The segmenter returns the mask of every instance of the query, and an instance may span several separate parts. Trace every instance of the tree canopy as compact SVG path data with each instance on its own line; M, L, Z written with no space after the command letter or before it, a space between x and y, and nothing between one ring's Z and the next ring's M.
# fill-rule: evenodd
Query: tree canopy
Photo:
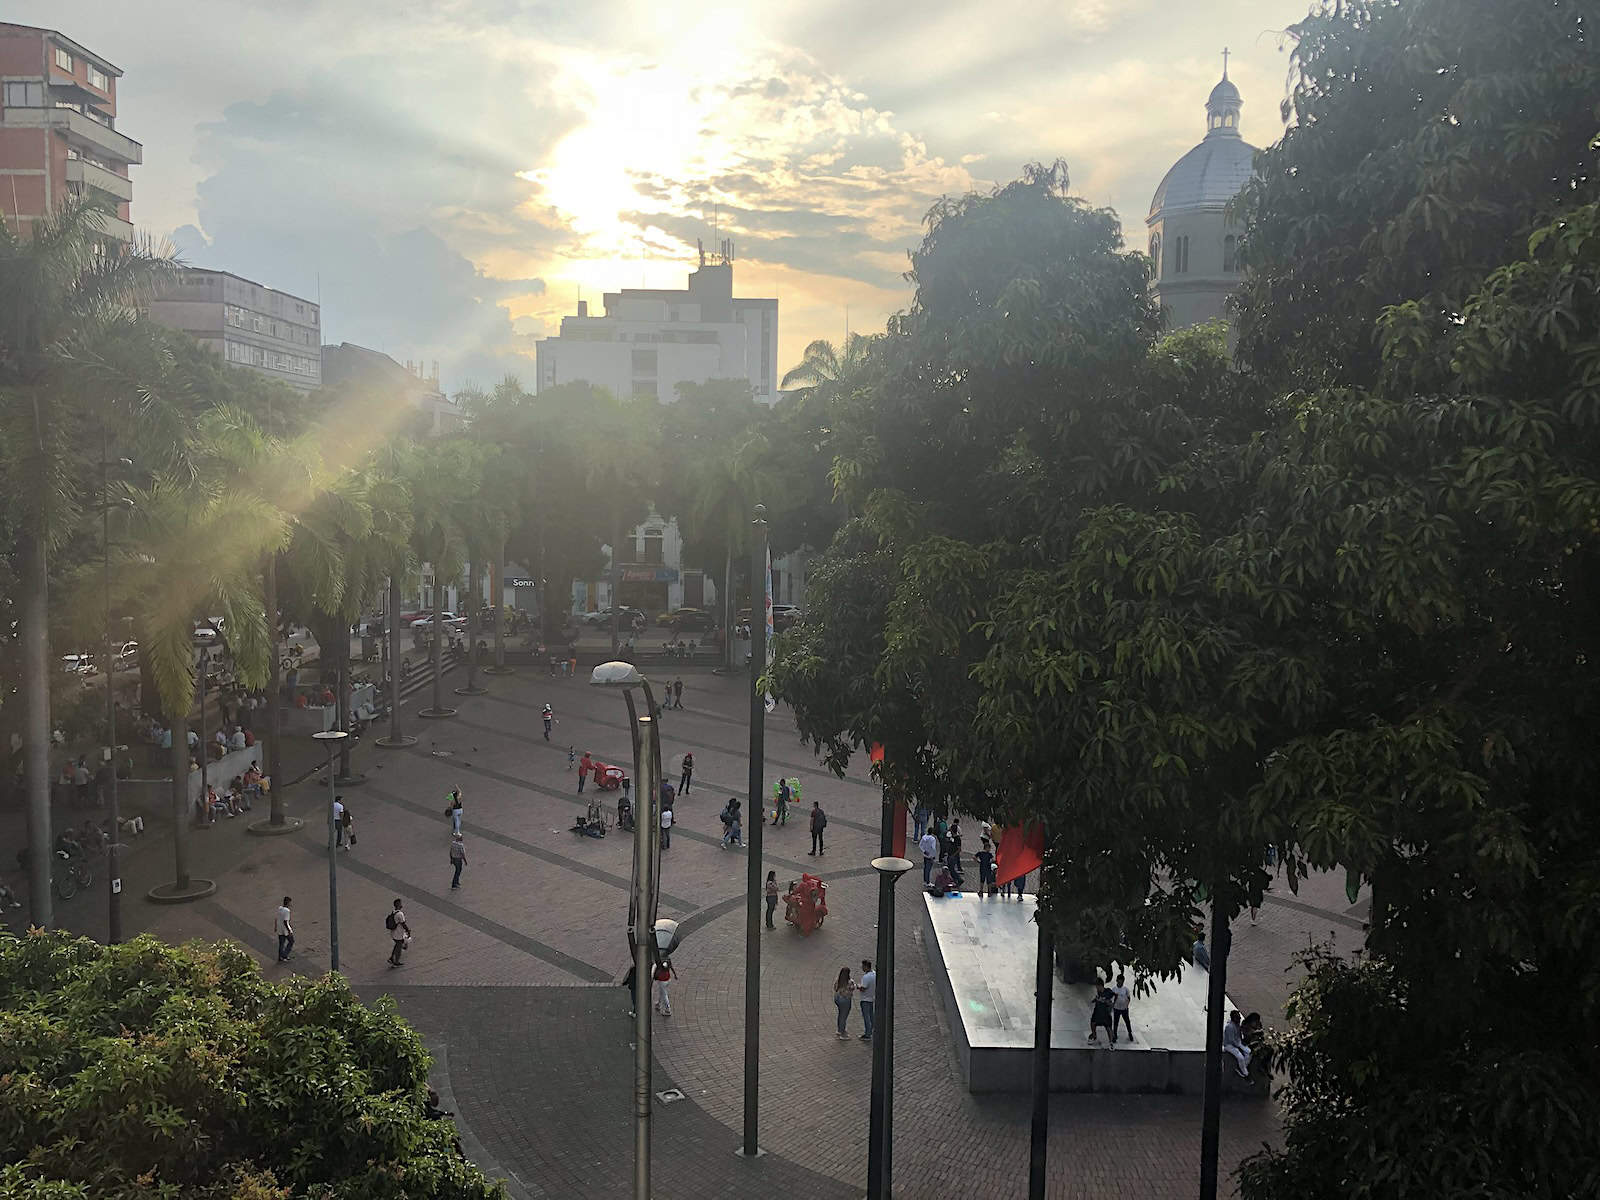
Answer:
M22 938L0 934L0 1141L7 1149L0 1194L18 1200L154 1200L158 1197L272 1199L315 1194L364 1200L426 1196L441 1200L502 1197L504 1190L456 1153L449 1125L423 1117L429 1060L418 1036L397 1015L390 999L364 1006L340 976L269 984L247 952L229 943L168 947L145 935L117 947L35 930Z

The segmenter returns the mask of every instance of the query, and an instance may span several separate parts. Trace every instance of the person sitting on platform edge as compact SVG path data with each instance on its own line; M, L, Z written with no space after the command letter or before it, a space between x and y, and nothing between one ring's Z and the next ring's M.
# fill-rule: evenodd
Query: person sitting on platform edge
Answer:
M1206 943L1204 931L1200 931L1192 948L1192 956L1194 964L1201 969L1209 971L1211 963L1209 950Z

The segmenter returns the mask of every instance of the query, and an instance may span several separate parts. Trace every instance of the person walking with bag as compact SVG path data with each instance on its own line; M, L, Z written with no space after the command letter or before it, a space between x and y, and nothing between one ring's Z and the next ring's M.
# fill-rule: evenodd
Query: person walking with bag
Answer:
M355 846L356 842L353 826L353 815L349 806L345 803L340 819L344 841L344 848L348 851Z
M392 947L389 959L391 967L403 966L403 953L409 945L411 934L404 912L401 898L396 898L393 902L393 909L386 919L386 927L390 933L392 941Z
M460 885L461 873L467 862L462 833L456 832L452 836L449 853L450 861L453 867L452 889L458 889Z
M671 1010L669 992L669 982L677 976L670 957L662 959L654 973L657 992L655 1011L665 1018L671 1018Z
M776 880L775 870L769 870L764 887L766 907L765 927L770 930L775 928L774 919L775 910L779 897L779 886Z
M836 1039L841 1040L848 1040L847 1023L857 985L848 967L843 967L839 972L835 982L833 999L836 1006Z
M810 816L810 828L812 848L809 854L815 856L824 854L824 832L827 821L826 816L820 806L820 802L814 801Z

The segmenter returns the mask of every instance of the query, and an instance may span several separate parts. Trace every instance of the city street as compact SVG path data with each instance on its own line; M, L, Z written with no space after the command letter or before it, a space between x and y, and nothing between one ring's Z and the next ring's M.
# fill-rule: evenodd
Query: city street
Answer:
M364 996L393 995L436 1053L435 1076L474 1156L522 1195L616 1195L630 1172L631 1025L622 988L631 837L578 838L568 828L585 806L567 750L625 764L630 760L624 705L617 694L527 669L483 678L490 695L453 698L457 719L420 721L408 701L403 726L420 737L416 748L384 751L363 740L353 758L368 782L342 791L354 817L358 845L339 854L340 967ZM693 790L678 799L671 848L663 854L662 912L683 922L671 1020L656 1020L657 1091L677 1086L686 1099L656 1106L655 1152L658 1195L860 1195L866 1168L870 1050L862 1041L834 1039L830 984L838 969L873 955L878 794L860 758L844 781L819 769L782 708L769 719L767 777L797 776L829 815L826 855L813 860L804 819L765 829L764 861L784 883L811 868L829 880L829 921L809 939L784 926L763 936L761 1145L769 1153L752 1163L735 1156L742 1114L744 851L720 849L718 811L747 781L744 680L694 672L685 678L685 709L663 715L664 761L674 783L683 752L695 753ZM249 837L244 818L192 835L195 874L217 879L217 894L196 904L161 909L142 900L145 888L170 876L169 832L156 830L126 864L127 925L169 939L232 937L252 950L268 973L326 971L329 939L324 786L315 773L286 792L290 809L308 824L289 837ZM899 889L894 1171L904 1195L1016 1196L1027 1176L1027 1097L975 1097L965 1092L923 948L916 887ZM1051 1196L1192 1196L1198 1169L1200 1097L1055 1095L1051 1097ZM1230 995L1274 1021L1287 994L1289 956L1313 937L1357 945L1358 927L1337 880L1323 879L1292 897L1271 895L1256 924L1237 928ZM1230 1097L1223 1106L1222 1155L1226 1169L1277 1133L1273 1103ZM445 795L462 788L468 864L459 891L450 890ZM390 968L384 918L395 896L403 899L416 940L403 968ZM276 965L271 917L282 895L291 894L298 942L290 967ZM60 908L63 923L104 934L104 883ZM551 741L543 740L538 712L548 701L558 718ZM299 773L316 762L310 745L290 753Z

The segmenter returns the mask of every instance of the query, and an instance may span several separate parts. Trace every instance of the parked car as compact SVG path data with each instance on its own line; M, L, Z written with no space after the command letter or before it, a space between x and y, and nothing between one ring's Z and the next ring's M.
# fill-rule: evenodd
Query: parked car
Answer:
M193 641L198 644L209 646L217 642L220 636L217 624L208 621L195 623L193 634Z
M95 670L92 653L85 651L74 652L62 656L62 668L65 673L74 674L86 674Z
M138 665L138 657L139 643L135 641L126 641L114 651L115 669L120 670L135 669Z
M791 627L802 618L801 610L797 606L773 604L773 626L775 632L783 632Z
M696 608L685 608L674 612L666 623L668 629L677 636L686 633L708 633L716 627L716 621L712 614Z
M614 609L606 608L583 614L578 619L586 625L593 627L610 627ZM621 628L643 629L646 624L646 617L642 611L632 607L624 606L621 610Z

